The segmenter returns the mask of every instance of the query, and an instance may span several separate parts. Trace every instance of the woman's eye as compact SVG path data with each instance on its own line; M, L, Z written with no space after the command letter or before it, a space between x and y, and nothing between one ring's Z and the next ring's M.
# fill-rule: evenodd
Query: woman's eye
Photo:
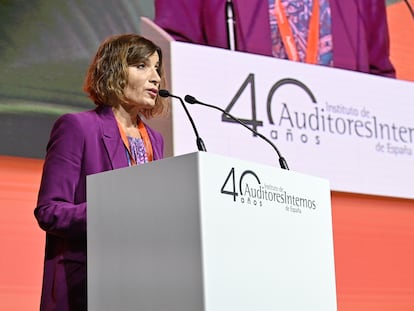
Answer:
M136 66L138 69L142 69L145 68L145 64L141 63L143 64L139 64Z

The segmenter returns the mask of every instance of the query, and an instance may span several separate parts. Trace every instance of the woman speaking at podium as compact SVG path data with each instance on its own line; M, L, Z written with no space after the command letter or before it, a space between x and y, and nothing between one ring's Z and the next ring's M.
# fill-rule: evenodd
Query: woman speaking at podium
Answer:
M158 90L164 86L162 55L160 48L146 38L133 34L124 34L110 37L100 45L86 75L84 89L96 106L95 110L63 115L57 120L53 127L48 145L35 215L40 227L46 232L46 242L44 272L41 302L41 310L74 310L78 311L87 309L86 230L86 176L104 171L140 164L163 158L163 137L143 122L142 117L148 118L160 115L168 109L168 102L158 96Z

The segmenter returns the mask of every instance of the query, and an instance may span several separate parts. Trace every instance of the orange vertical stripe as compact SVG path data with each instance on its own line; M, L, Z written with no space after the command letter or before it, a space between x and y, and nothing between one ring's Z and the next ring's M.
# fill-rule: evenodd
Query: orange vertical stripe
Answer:
M36 203L43 161L40 160L0 156L0 252L0 310L15 311L37 310L39 307L43 266L44 242L44 234L38 226L33 214Z

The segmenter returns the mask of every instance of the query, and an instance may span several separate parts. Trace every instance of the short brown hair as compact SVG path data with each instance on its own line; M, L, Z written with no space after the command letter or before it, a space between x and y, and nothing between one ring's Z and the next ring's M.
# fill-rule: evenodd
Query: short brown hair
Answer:
M141 36L134 34L122 34L109 37L101 43L88 69L83 88L96 105L114 105L114 101L125 101L124 90L127 83L129 66L138 64L157 52L159 57L159 69L158 73L161 77L160 88L165 88L165 81L161 49L151 41ZM162 114L168 110L168 101L164 98L158 96L154 107L150 109L144 109L141 113L147 118Z

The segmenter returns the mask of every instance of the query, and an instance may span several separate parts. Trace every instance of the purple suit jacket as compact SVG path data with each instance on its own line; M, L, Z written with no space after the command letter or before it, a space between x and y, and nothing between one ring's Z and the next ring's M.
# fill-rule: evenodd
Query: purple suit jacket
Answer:
M46 231L46 243L44 273L41 303L41 310L86 310L87 306L86 293L87 286L86 281L86 176L92 174L129 166L126 154L112 109L108 106L103 106L90 111L64 115L57 120L52 130L48 145L35 215L41 228ZM154 160L161 159L163 155L163 140L161 135L147 126L147 130L153 146Z
M385 0L329 0L332 16L332 30L335 67L391 77L395 77L395 70L389 59L389 36L385 4ZM225 19L225 6L226 0L155 0L155 23L172 35L176 40L225 48L228 46ZM239 51L271 56L271 40L268 11L268 0L233 0L236 22L236 34Z

